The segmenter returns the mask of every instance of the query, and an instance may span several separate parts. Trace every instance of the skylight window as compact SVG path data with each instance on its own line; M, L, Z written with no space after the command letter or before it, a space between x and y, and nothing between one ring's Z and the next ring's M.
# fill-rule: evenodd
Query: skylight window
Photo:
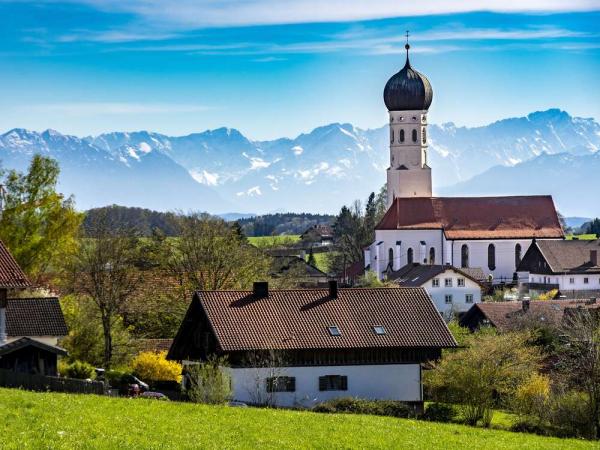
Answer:
M384 335L386 334L386 330L384 326L374 326L373 329L375 333L375 334L380 335Z
M341 332L338 326L329 326L328 329L331 336L341 336Z

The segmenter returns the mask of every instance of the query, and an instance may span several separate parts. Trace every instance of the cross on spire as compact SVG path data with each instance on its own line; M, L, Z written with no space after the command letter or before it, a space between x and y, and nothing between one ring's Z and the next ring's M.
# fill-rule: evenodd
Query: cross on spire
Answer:
M408 45L408 39L410 35L409 34L409 30L406 30L405 34L406 38L406 42Z
M409 35L409 30L406 30L405 34L406 38L406 42L405 46L406 52L406 64L409 64L409 52L410 46L408 42L410 34Z

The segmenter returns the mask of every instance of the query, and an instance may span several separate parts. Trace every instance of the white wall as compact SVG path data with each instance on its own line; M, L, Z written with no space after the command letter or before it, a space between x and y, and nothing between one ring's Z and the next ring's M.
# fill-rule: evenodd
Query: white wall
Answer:
M534 274L530 273L528 279L529 283L539 283L558 284L561 291L578 290L600 290L600 274L589 274L585 275L581 274L573 275L554 275ZM584 278L588 278L588 283L584 283ZM573 279L573 283L571 283L571 279Z
M355 397L369 399L383 399L405 401L422 401L421 369L419 364L389 364L385 365L314 366L308 367L264 368L230 368L234 400L250 403L265 403L268 397L272 395L273 405L287 407L311 407L321 402L338 397ZM295 377L296 392L266 393L266 379L273 376L288 376ZM343 375L347 377L347 391L319 391L319 377L326 375Z
M480 285L463 275L452 270L447 270L434 278L439 280L439 287L434 287L431 279L421 286L429 293L432 298L435 305L439 312L443 313L445 317L450 317L451 313L462 313L468 311L474 303L481 303L481 289ZM467 293L473 295L473 303L466 303L466 297ZM452 303L448 305L445 301L445 295L452 295ZM452 287L445 287L445 279L452 279ZM465 283L464 287L458 287L458 279L463 279Z

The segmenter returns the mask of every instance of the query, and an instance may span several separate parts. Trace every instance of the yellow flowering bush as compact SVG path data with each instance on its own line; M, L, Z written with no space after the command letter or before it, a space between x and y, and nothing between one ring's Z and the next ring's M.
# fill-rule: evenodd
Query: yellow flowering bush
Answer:
M174 361L168 361L166 358L167 351L159 352L146 351L138 354L132 362L132 368L134 373L143 381L175 381L180 382L181 378L182 366L178 363Z
M551 388L551 381L547 376L536 373L533 373L528 380L518 386L514 397L514 401L516 412L522 415L538 417L543 417L549 401Z

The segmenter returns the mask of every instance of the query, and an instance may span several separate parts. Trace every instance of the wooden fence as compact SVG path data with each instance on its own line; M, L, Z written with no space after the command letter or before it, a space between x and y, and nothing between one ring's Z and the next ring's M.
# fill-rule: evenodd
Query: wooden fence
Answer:
M55 377L14 372L8 370L0 369L0 387L19 388L28 390L62 392L89 394L96 394L101 395L105 394L105 386L103 382L95 381L88 381L76 379Z

